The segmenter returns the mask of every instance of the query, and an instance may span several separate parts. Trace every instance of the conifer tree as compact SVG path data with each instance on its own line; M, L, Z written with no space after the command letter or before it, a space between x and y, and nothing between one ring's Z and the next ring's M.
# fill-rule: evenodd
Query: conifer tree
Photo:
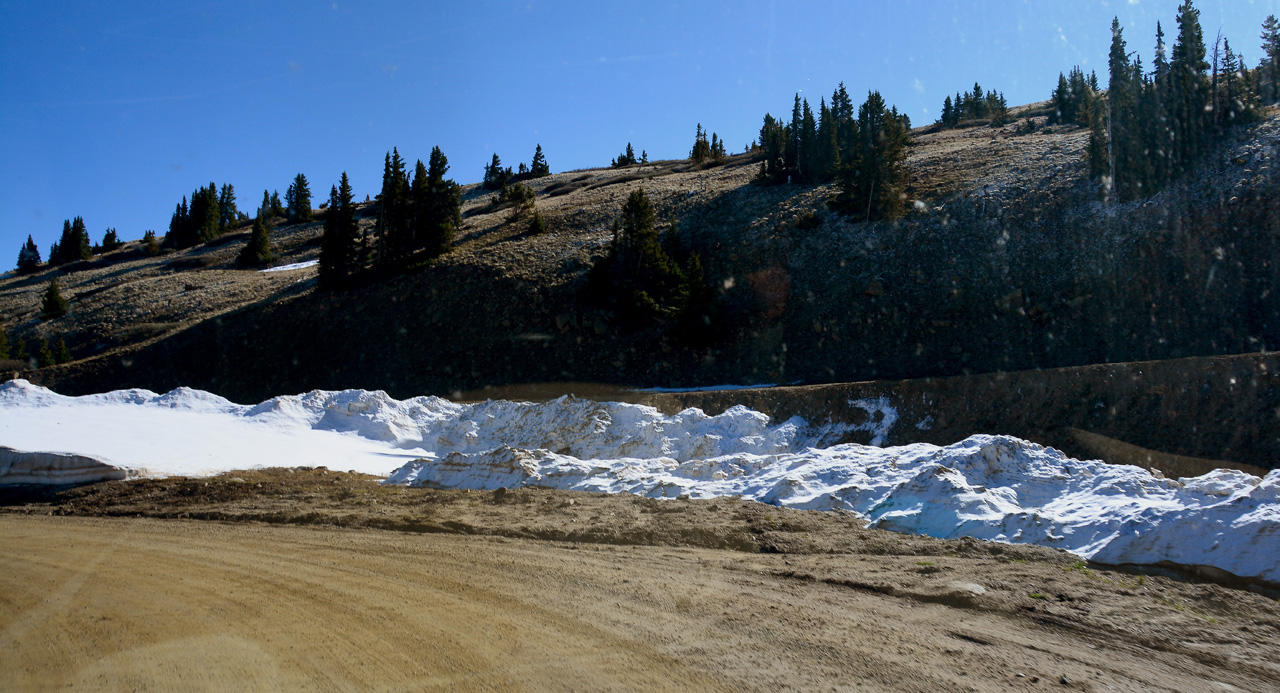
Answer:
M230 183L222 185L218 199L219 215L219 226L220 232L224 232L237 226L239 214L236 203L236 199L234 189Z
M121 242L115 229L113 228L108 228L104 234L103 240L101 246L102 252L110 252L120 247Z
M537 144L533 158L529 168L529 174L531 178L538 178L550 175L551 171L542 150L540 144Z
M641 157L639 163L642 164L648 164L649 160L647 154L647 150L642 150ZM630 152L630 145L629 143L628 148Z
M711 158L711 148L704 131L699 123L696 131L695 142L691 150L689 158L695 165L701 165Z
M24 340L19 337L16 332L11 334L10 357L15 360L28 362L30 358L27 346Z
M56 364L56 359L47 339L42 336L37 343L37 350L36 359L38 368L44 368L52 366Z
M409 194L409 182L407 178L404 161L398 153L398 149L393 148L393 152L389 153L385 157L382 189L378 197L379 202L378 237L378 264L388 266L404 263L412 249L410 234L411 212Z
M528 233L531 235L539 235L547 231L547 225L544 218L535 206L528 228Z
M908 176L905 164L907 137L904 120L893 110L886 109L884 100L878 92L870 91L866 100L859 108L856 147L849 158L857 163L845 167L840 192L835 201L836 206L854 216L868 220L896 218L902 214Z
M509 182L512 177L512 173L509 167L505 169L502 167L500 159L496 153L494 153L490 164L485 167L484 178L483 180L485 188L491 190L499 190Z
M458 228L461 226L461 191L456 182L445 177L449 169L448 160L439 147L434 146L429 158L427 176L427 215L422 237L422 246L430 257L438 256L451 247Z
M27 241L20 250L17 263L17 270L21 273L28 273L35 272L38 268L41 262L41 257L38 248L33 240L31 235L29 235Z
M327 213L325 217L321 246L319 268L319 282L324 288L333 289L346 286L359 269L359 236L354 207L352 190L346 172L343 172L338 186L331 187Z
M159 254L160 250L159 245L157 242L156 235L153 230L146 230L142 239L144 254L148 257L153 257Z
M762 159L759 172L755 181L769 185L774 185L786 182L787 174L785 163L786 141L786 132L782 123L766 112L759 137Z
M2 329L0 329L0 361L7 360L11 358L8 333Z
M1172 168L1175 176L1187 170L1203 150L1206 127L1205 108L1209 103L1209 87L1205 74L1208 68L1202 32L1198 19L1200 13L1192 5L1191 0L1184 0L1178 11L1177 20L1179 30L1170 61L1170 118L1172 149Z
M273 250L270 238L272 227L270 218L260 214L255 220L250 237L237 257L237 264L242 267L260 267L270 262L273 258Z
M815 180L827 181L832 177L838 165L839 157L834 118L831 111L827 105L824 97L820 100L819 117L816 138L817 159L818 167L815 171Z
M311 198L311 193L309 189L309 184L304 174L298 173L286 191L286 200L288 217L291 223L302 223L311 221L312 217Z
M799 182L800 165L801 133L803 114L801 101L798 92L794 98L791 120L786 127L786 133L784 157L785 176L793 182Z
M813 182L819 179L820 162L819 147L817 132L817 124L806 98L802 100L801 118L798 124L799 133L797 138L798 146L797 159L798 169L796 173L798 182Z
M66 299L61 296L56 276L51 279L42 299L42 318L47 320L63 316L67 313L69 307Z
M1280 24L1275 15L1269 15L1264 21L1261 35L1263 56L1256 68L1259 98L1265 103L1271 103L1280 100Z
M277 218L285 218L287 211L281 201L278 191L273 191L270 198L271 208L271 216Z
M56 348L53 355L56 364L63 364L74 360L67 345L64 338L60 337L57 342Z
M1112 29L1112 40L1108 62L1110 77L1107 98L1109 125L1108 140L1110 144L1109 170L1108 174L1120 199L1133 199L1141 191L1140 178L1135 169L1138 161L1135 143L1140 143L1138 116L1138 93L1141 84L1140 77L1132 68L1118 18L1113 18Z

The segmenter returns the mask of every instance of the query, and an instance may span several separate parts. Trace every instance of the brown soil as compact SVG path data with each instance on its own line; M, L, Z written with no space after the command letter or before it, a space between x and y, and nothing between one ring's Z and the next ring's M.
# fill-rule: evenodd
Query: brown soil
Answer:
M7 558L0 586L0 676L10 689L301 688L644 690L679 688L749 690L869 688L875 690L1268 690L1280 685L1280 668L1271 655L1280 645L1280 606L1272 596L1155 571L1140 573L1090 565L1048 548L924 538L863 529L852 515L788 510L732 499L671 501L535 489L477 493L382 487L372 478L324 469L242 471L213 478L112 482L66 491L7 491L0 520L0 549Z

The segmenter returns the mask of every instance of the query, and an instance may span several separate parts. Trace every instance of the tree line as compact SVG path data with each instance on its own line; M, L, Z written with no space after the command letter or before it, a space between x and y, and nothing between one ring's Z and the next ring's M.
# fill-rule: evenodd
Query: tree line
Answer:
M878 91L869 91L866 99L856 111L842 82L834 91L830 105L822 98L816 116L805 98L795 95L790 122L785 122L766 113L758 138L749 148L761 161L755 181L763 185L794 183L813 184L837 180L840 189L832 202L833 207L847 214L869 220L897 218L903 211L908 175L905 162L911 124L909 117L888 106Z
M1259 102L1280 98L1277 68L1280 64L1280 25L1272 15L1263 23L1263 58L1257 68L1250 71L1225 37L1215 37L1211 51L1207 51L1198 11L1189 0L1184 0L1176 15L1177 34L1171 50L1167 50L1163 28L1157 23L1153 68L1146 72L1138 52L1130 52L1117 18L1112 21L1112 40L1108 57L1109 80L1106 94L1097 94L1092 85L1086 89L1061 76L1053 97L1055 112L1061 119L1088 125L1090 133L1087 155L1090 177L1103 179L1106 189L1122 202L1153 194L1192 168L1203 156L1214 139L1235 125L1256 120L1260 115Z
M948 95L944 100L939 121L945 127L956 127L967 121L983 121L998 125L1006 122L1008 118L1008 104L1003 92L991 91L985 92L979 83L975 82L973 89L962 93L957 92L954 101Z

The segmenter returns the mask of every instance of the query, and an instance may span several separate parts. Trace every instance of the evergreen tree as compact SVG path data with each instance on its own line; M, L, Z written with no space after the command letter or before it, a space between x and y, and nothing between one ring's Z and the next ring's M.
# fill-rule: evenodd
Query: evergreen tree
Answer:
M63 316L67 313L69 307L66 299L61 296L56 276L51 279L42 299L42 318L47 320Z
M547 231L547 225L544 218L535 206L528 228L528 233L531 235L539 235Z
M278 191L273 191L270 197L271 211L271 216L277 218L285 218L287 210L281 202L281 201Z
M1259 98L1265 103L1271 103L1280 100L1280 23L1274 15L1269 15L1263 23L1261 36L1263 57L1255 71L1257 75Z
M378 235L378 264L386 266L401 264L406 260L412 249L411 236L411 206L409 196L409 182L407 178L404 161L398 153L398 149L393 148L393 152L385 156L382 189L378 197L380 210L377 229Z
M224 232L237 226L239 214L236 203L234 189L231 184L223 184L221 188L218 200L219 214L219 226L220 232Z
M798 169L796 173L798 182L816 182L820 177L820 171L821 167L817 131L817 124L806 98L802 102L801 118L798 124L799 137L797 137L798 147L797 157Z
M688 310L691 292L690 272L681 268L664 247L656 226L656 214L642 189L636 189L630 195L613 227L613 238L606 256L589 271L586 290L591 299L609 305L625 318L644 323L678 319Z
M11 343L10 350L11 358L19 361L28 362L30 358L26 343L15 333L11 333Z
M184 248L194 244L194 241L188 242L187 233L189 226L189 211L186 197L184 196L181 203L177 204L170 221L168 233L166 237L166 244L176 248Z
M192 194L186 229L182 236L183 243L177 247L186 247L211 240L217 237L220 232L219 224L220 212L218 205L218 188L212 181L207 188L197 188Z
M359 270L359 231L355 216L352 191L346 172L343 172L338 186L331 188L321 245L319 268L319 283L326 288L331 289L345 287Z
M872 91L859 109L856 150L850 153L853 164L846 166L841 183L841 190L835 201L837 207L852 215L868 220L897 218L903 213L906 185L908 176L905 164L907 137L904 120L894 111L886 109L884 100L878 92Z
M0 329L0 361L7 360L11 358L8 333L2 329Z
M508 167L504 169L496 152L492 158L491 163L485 167L483 183L485 188L491 190L499 190L503 187L513 178L512 170Z
M56 364L56 359L47 339L41 337L37 343L37 350L36 359L38 368L46 368Z
M631 143L628 141L625 151L611 162L611 166L615 168L620 168L638 163ZM645 163L647 163L647 154L645 157Z
M74 360L67 345L64 338L60 337L57 342L56 349L53 355L56 364L63 364Z
M430 257L438 256L450 248L457 231L461 226L461 187L454 181L445 177L449 167L447 158L439 147L434 146L429 158L427 178L428 190L428 202L426 223L423 230L422 246Z
M155 232L152 230L146 230L142 239L144 254L149 257L153 257L159 254L160 249L157 241Z
M31 235L29 235L27 241L20 250L17 263L17 270L21 273L28 273L35 272L38 268L41 262L41 257L38 248L34 242Z
M647 150L642 150L641 157L639 163L648 165L649 161L647 154ZM628 145L628 149L630 149L630 145Z
M102 252L110 252L120 247L122 244L115 229L113 228L108 228L104 234L103 240L101 246Z
M311 193L309 189L309 184L304 174L298 172L286 192L286 200L288 217L291 223L300 223L312 221Z
M510 206L509 223L516 223L536 208L536 197L534 191L528 186L521 183L513 183L503 190L504 202Z
M786 138L786 132L782 123L766 112L759 138L762 159L759 172L755 181L769 185L786 183L787 175L785 164Z
M531 178L538 178L548 176L551 172L540 144L538 144L529 169L529 174Z
M1171 127L1171 167L1175 176L1185 171L1199 158L1204 146L1206 127L1205 107L1209 105L1209 87L1205 74L1208 68L1202 32L1198 19L1200 13L1192 5L1190 0L1184 0L1177 14L1178 36L1172 51L1170 66L1169 123Z
M792 182L799 182L800 166L800 154L802 134L801 130L803 118L803 112L801 100L798 93L794 96L793 109L790 122L786 126L785 134L784 167L787 178Z
M237 265L244 267L260 267L274 260L273 248L270 239L272 224L269 217L260 214L255 220L250 237L237 257Z
M837 169L839 161L839 155L835 124L831 109L827 106L825 98L820 99L819 119L816 134L817 168L814 172L815 180L826 181L831 179Z
M1122 31L1117 18L1113 18L1112 29L1112 40L1108 62L1110 77L1107 99L1109 121L1108 138L1110 145L1109 170L1108 174L1117 193L1121 199L1133 199L1141 192L1141 177L1136 170L1140 154L1135 145L1140 144L1138 114L1140 78L1131 65Z
M690 153L689 159L696 165L701 165L711 158L711 148L704 131L699 123L696 131L695 142Z

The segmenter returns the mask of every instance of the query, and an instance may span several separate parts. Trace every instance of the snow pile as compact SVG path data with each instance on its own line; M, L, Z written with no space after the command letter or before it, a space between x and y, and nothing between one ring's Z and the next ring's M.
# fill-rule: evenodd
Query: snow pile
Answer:
M1280 582L1280 469L1262 479L1229 469L1179 481L1157 477L1140 468L1071 459L1057 451L1011 437L979 435L946 447L918 444L887 448L834 443L849 431L862 430L882 442L898 416L887 397L850 403L869 414L862 424L811 425L798 418L775 424L765 415L739 406L713 417L693 408L669 417L650 407L564 398L543 404L492 401L464 406L430 396L398 401L379 391L319 391L272 399L255 406L238 405L210 393L181 388L164 395L136 389L83 397L65 397L19 380L0 385L0 444L20 449L85 455L135 475L197 475L258 466L320 465L390 476L385 483L446 488L489 489L534 486L674 498L685 494L697 498L732 495L793 508L855 511L873 527L943 537L968 537L1052 546L1107 563L1176 563L1213 566L1240 575Z
M79 455L42 452L26 452L0 446L0 485L29 484L47 485L80 484L111 480L124 480L128 473L123 469L107 464L92 458Z

